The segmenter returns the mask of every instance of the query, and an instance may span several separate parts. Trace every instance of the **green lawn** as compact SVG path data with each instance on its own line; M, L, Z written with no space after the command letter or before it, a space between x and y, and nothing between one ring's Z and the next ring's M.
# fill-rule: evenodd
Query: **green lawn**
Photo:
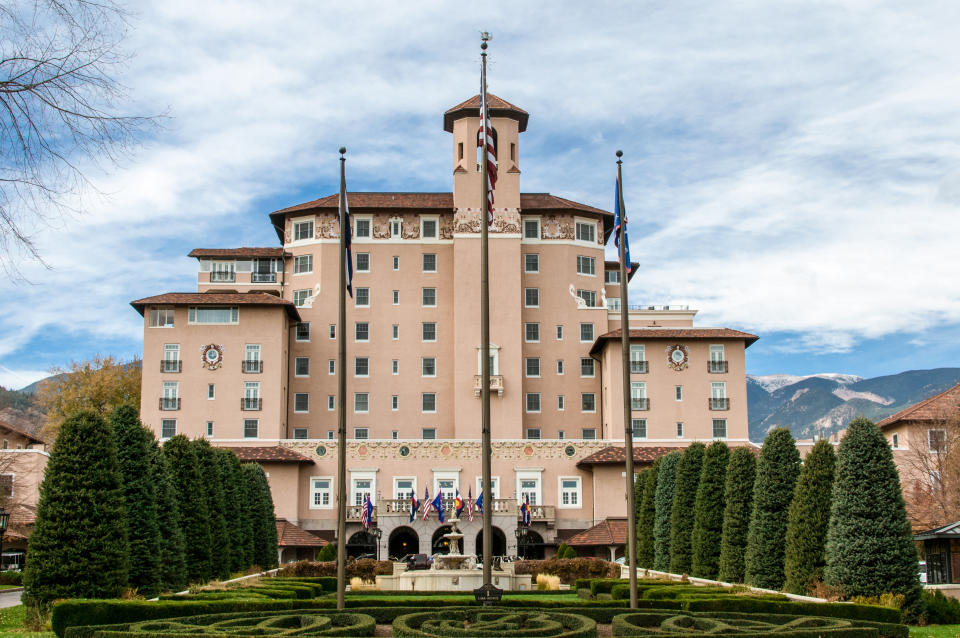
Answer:
M15 607L0 609L0 638L24 637L35 638L55 638L54 632L33 632L23 629L25 618L25 609L23 605L19 605Z
M960 638L960 625L933 625L925 627L911 627L910 632L911 638Z

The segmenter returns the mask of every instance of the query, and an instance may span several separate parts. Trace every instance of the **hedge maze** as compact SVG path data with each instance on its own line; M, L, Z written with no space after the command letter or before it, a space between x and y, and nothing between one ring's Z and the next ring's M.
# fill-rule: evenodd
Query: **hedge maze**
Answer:
M529 637L590 638L596 636L596 621L581 615L545 611L487 610L480 608L468 610L419 612L398 616L393 623L393 636L402 638L489 637Z
M92 638L172 638L218 636L230 637L263 636L299 636L306 637L339 636L374 636L376 624L374 618L363 613L337 613L308 610L277 612L248 612L204 615L162 620L154 620L86 628L85 632L70 632L70 635Z

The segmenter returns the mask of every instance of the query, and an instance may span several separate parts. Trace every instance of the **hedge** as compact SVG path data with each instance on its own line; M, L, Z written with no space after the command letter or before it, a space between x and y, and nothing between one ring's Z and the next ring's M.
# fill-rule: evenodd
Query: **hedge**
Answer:
M471 609L418 612L397 617L393 622L393 636L400 638L413 638L430 637L445 638L494 636L499 637L526 636L569 638L596 638L596 621L578 614L537 611L507 611L496 609L475 608Z
M337 577L337 565L335 561L322 562L301 561L285 565L277 572L279 577ZM377 561L373 559L362 559L360 560L351 560L346 563L346 577L349 582L350 578L359 577L366 581L374 581L376 575L393 575L393 561Z
M620 614L614 618L611 629L614 636L675 636L721 634L732 638L769 636L774 635L783 638L875 638L879 633L876 627L860 625L855 621L836 618L808 617L794 615L754 617L732 614L679 614L648 612Z
M537 574L545 574L559 576L562 583L573 584L580 579L609 578L619 578L621 567L615 563L596 558L576 558L568 559L526 560L514 563L515 573L519 575L530 574L535 582Z

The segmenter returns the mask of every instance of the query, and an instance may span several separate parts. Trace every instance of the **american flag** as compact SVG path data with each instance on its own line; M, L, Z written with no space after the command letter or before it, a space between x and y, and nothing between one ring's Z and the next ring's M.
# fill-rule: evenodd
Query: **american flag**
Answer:
M496 153L494 144L493 129L489 119L488 106L486 99L486 91L484 90L481 102L481 119L483 123L483 131L478 137L478 147L483 147L485 143L486 150L487 180L488 218L488 225L492 225L494 218L494 189L497 179L497 164Z
M474 502L472 498L472 488L468 488L468 498L465 504L466 509L468 518L469 521L473 521Z
M521 522L526 527L530 527L531 523L531 516L529 500L529 496L525 494L525 499L520 509L522 517Z
M423 519L425 522L428 518L429 513L432 507L432 503L430 499L429 494L428 488L425 488L425 494L423 502Z
M416 499L415 494L412 490L410 493L410 506L411 506L409 518L409 522L412 523L416 516L420 507L420 502Z
M364 529L369 529L372 523L373 506L368 493L364 499L361 515L361 524Z
M341 204L343 211L343 219L339 220L341 232L345 233L346 255L345 259L346 273L346 289L352 299L352 281L353 271L352 248L352 232L345 183L341 185Z
M615 199L615 228L613 233L615 246L619 249L620 231L620 224L624 223L624 231L623 229L624 241L625 269L627 273L631 273L632 269L627 231L627 219L620 195L621 189L621 183L619 175L616 180Z

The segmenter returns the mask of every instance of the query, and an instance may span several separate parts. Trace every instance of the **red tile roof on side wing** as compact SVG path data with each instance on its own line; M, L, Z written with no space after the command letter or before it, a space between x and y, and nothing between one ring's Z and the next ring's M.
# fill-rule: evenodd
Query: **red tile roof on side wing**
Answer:
M226 448L235 453L239 460L243 462L294 463L299 463L316 464L313 460L288 448L280 446L271 446L267 447L230 447Z
M572 537L566 542L569 546L607 546L624 545L626 541L627 522L625 518L607 518L590 528Z
M678 328L653 327L649 328L630 328L630 339L672 339L683 340L706 339L741 339L745 341L745 347L748 347L758 340L758 336L748 333L726 328ZM620 328L599 336L591 349L590 354L596 354L601 351L605 342L612 340L619 340L621 336Z
M295 304L291 301L283 299L276 295L264 292L207 292L193 293L175 292L162 294L133 301L131 305L143 316L146 305L242 305L265 306L279 306L284 308L292 320L300 322L300 316Z
M277 518L276 523L278 545L282 547L323 547L329 544L329 542L316 536L283 518Z
M282 247L241 247L237 248L195 248L187 256L198 258L205 257L266 258L279 258L285 255Z
M577 467L583 467L595 465L616 465L625 464L626 459L625 446L608 446L578 461ZM634 462L648 465L653 463L656 459L673 451L683 451L684 447L650 446L633 447L633 458Z
M960 416L960 383L947 390L915 404L881 420L876 424L881 428L885 428L899 422L908 421L935 421L944 419L952 416L956 417Z

